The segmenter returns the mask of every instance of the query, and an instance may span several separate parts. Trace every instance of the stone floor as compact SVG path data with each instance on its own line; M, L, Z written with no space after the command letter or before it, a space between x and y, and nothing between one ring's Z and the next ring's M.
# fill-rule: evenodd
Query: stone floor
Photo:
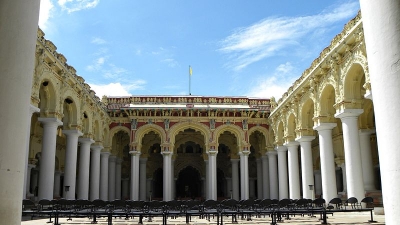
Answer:
M370 220L370 212L349 212L347 213L334 213L334 215L328 215L328 224L334 225L355 224L369 224L368 220ZM285 220L277 224L299 225L298 224L314 225L321 224L318 218L306 216L304 217L297 216L292 218L289 220ZM238 224L244 225L261 224L269 224L272 220L268 217L264 218L254 218L250 221L238 219ZM76 225L91 224L91 220L84 218L75 218L71 221L67 221L67 219L63 218L58 222L67 225ZM23 218L21 225L43 225L50 224L48 219L43 219L29 220L29 218ZM118 218L113 220L113 225L131 225L138 224L138 218L128 220ZM208 221L204 219L193 218L190 224L197 225L203 225L216 224L216 219L212 219ZM168 219L167 224L170 225L181 225L185 224L185 218L181 217L176 219ZM381 225L385 224L385 220L384 215L373 215L376 222L371 224ZM143 221L143 225L155 225L162 224L161 218L156 218L150 223L146 217ZM99 225L107 224L106 218L101 218L97 220ZM223 223L228 225L232 223L230 218L224 217Z

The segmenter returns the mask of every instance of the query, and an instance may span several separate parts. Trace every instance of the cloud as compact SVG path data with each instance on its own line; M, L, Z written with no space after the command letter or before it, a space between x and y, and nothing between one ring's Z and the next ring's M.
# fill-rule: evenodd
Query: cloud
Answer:
M103 56L98 58L92 63L94 64L86 66L86 69L89 71L97 71L101 70L105 62L107 57L105 56Z
M133 95L129 92L131 91L144 89L144 85L146 84L146 81L142 80L138 80L131 83L125 84L124 85L118 82L117 83L101 84L98 85L94 84L89 84L91 88L91 89L95 91L97 96L101 98L105 95L108 96L128 96Z
M91 43L100 45L108 43L103 39L98 37L96 37L92 39Z
M109 79L116 79L120 78L121 75L126 74L127 74L128 71L126 69L119 67L118 67L113 64L108 64L109 68L103 70L103 77Z
M175 59L171 58L168 58L161 61L165 63L169 66L168 67L174 68L178 66L179 66L179 64Z
M243 27L236 30L229 36L222 40L219 51L228 54L229 60L228 67L236 71L239 71L251 64L266 58L277 54L282 51L291 49L292 45L299 45L301 38L302 38L318 29L324 29L339 21L347 19L355 15L359 8L358 2L347 2L343 4L326 10L319 14L310 16L290 17L270 17L248 27Z
M277 99L281 98L282 96L288 89L291 85L295 81L297 72L290 62L286 62L286 63L279 65L272 74L268 74L255 80L252 88L246 95L246 96L267 98L274 97Z
M52 17L52 13L54 9L54 5L52 4L51 0L41 0L40 6L39 23L39 27L44 30L47 28L48 24L48 20Z
M58 3L61 8L69 13L70 13L86 9L88 9L96 7L100 1L101 0L58 0Z

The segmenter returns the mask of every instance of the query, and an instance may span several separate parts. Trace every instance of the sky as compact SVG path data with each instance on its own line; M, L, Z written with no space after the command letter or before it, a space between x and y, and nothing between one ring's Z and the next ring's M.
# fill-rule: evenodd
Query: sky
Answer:
M39 26L45 33L45 38L53 42L57 47L57 51L65 56L68 64L77 70L77 74L85 79L98 96L161 95L230 96L242 96L264 98L274 97L278 100L320 53L343 28L348 21L356 16L360 8L358 0L193 0L41 0ZM192 69L192 76L189 75L189 65Z

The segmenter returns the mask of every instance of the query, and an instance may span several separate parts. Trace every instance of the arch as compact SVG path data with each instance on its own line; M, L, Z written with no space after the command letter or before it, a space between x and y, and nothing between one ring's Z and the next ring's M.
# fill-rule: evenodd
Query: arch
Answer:
M213 139L214 140L218 143L218 138L226 131L230 132L231 133L237 138L237 142L239 149L242 149L243 144L245 144L246 143L241 143L245 140L244 137L244 133L242 129L238 126L233 124L225 124L216 128L214 132Z
M336 111L334 107L336 100L336 95L334 87L330 84L326 84L321 91L321 92L319 100L319 111L318 113L320 117L320 122L332 122L332 123L336 122L336 118L334 116Z
M110 138L111 138L117 133L120 131L124 131L125 132L130 136L130 129L124 126L115 126L117 127L113 127L109 132L110 134Z
M138 146L137 147L140 151L141 149L142 139L143 139L145 135L152 131L153 131L160 136L161 140L161 144L165 143L167 138L166 139L166 134L163 128L158 125L154 124L147 124L143 126L142 126L138 129L137 130L135 135L135 139L134 139Z
M277 133L275 139L276 144L279 146L283 145L284 141L284 128L283 123L281 120L278 124L277 129Z
M64 129L72 129L72 128L77 126L78 122L78 109L79 107L77 103L78 103L74 97L70 95L63 95L66 96L62 99L64 99L62 107L62 114L64 115L62 120Z
M268 146L269 138L269 133L270 133L268 129L264 127L260 126L253 126L255 127L251 127L248 131L249 138L254 132L258 131L264 135L265 139L265 146Z
M81 119L82 123L82 131L84 135L88 135L92 133L91 132L92 128L91 130L92 119L90 115L87 111L84 111L83 110Z
M101 133L99 121L97 120L94 121L93 132L94 138L96 142L98 142L102 141L101 137Z
M180 123L174 124L170 129L168 133L168 137L170 138L170 143L175 143L175 138L181 130L182 131L183 131L187 129L194 129L195 131L199 131L204 137L204 145L207 146L208 146L209 142L209 138L206 137L211 137L211 133L209 127L201 123L197 122L182 122Z
M287 127L286 138L285 138L287 142L290 142L295 140L296 136L295 129L296 131L296 119L294 114L292 113L290 113L287 120Z
M365 82L365 76L364 69L361 64L357 63L354 63L346 70L345 75L343 78L344 83L343 84L343 97L345 100L362 99L365 93L363 86Z
M300 111L301 111L300 115L301 115L300 120L300 124L301 129L312 130L314 125L313 119L314 117L314 102L311 98L307 98L301 106Z
M39 103L38 108L40 108L40 114L42 117L46 117L49 112L55 112L57 108L57 101L58 97L55 86L54 85L51 81L50 79L43 79L40 86L39 93L39 99L40 99Z

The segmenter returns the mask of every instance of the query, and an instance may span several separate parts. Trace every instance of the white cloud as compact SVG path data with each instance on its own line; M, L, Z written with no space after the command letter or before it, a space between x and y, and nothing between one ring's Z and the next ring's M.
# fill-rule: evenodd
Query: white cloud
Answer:
M91 65L89 65L85 68L89 71L97 71L101 70L105 62L107 57L103 56L98 58L93 62L93 64Z
M104 69L103 72L104 73L103 76L104 77L108 79L117 79L122 75L127 73L128 71L126 69L119 67L118 67L113 64L108 64L109 68L108 69Z
M165 63L169 66L168 67L174 68L178 66L179 66L179 64L175 59L171 58L168 58L161 61Z
M98 37L96 37L92 39L91 43L100 45L108 43L103 39Z
M96 7L100 1L101 0L58 0L58 3L61 8L69 13L86 9L88 9Z
M279 51L287 50L294 45L298 45L301 38L313 32L317 29L322 29L330 26L334 23L348 18L355 15L359 8L358 2L347 2L332 9L326 10L319 14L311 16L289 17L267 18L259 22L248 27L239 28L221 42L221 47L219 50L229 55L230 61L227 66L236 71L238 71L253 63L274 55Z
M245 96L260 97L267 98L274 97L278 100L288 89L292 85L296 78L296 71L292 64L287 62L278 66L273 73L257 79L254 83L254 85L250 91Z
M52 4L51 0L41 0L40 6L39 23L39 27L44 30L47 28L48 24L48 20L52 17L52 13L54 9L54 5Z
M114 83L95 85L97 84L89 84L91 88L91 89L95 91L97 96L101 98L105 95L108 96L129 96L131 95L130 91L139 90L144 89L144 84L145 86L146 82L142 80L137 80L137 81L127 84L122 85L121 83Z

